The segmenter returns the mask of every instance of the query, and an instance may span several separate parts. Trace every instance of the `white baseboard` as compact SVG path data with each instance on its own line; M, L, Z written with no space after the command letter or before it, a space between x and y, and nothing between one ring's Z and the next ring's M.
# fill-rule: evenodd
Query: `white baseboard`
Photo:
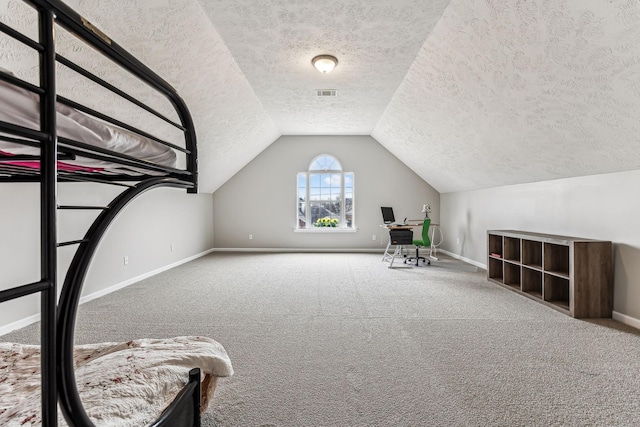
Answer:
M376 248L214 248L213 252L249 252L272 253L279 253L277 252L286 253L384 253L384 248L380 249Z
M82 304L126 287L132 284L153 276L188 262L206 255L214 251L214 249L210 249L208 250L175 262L151 271L100 290L81 297L78 303ZM0 327L0 336L21 328L25 327L40 320L40 314L36 314Z
M36 314L19 320L0 327L0 336L21 328L25 327L40 320L41 316L40 314Z
M128 286L132 284L166 271L188 262L206 255L214 251L214 249L211 249L167 265L119 283L84 296L80 298L79 303L82 304Z
M215 252L239 252L280 253L383 253L385 249L384 247L380 248L216 248L212 250ZM486 265L439 248L437 251L480 268L486 270ZM420 250L420 255L428 255L428 248L424 248ZM409 252L414 252L416 248L412 248Z
M451 257L465 262L473 265L484 270L488 269L487 268L486 264L483 264L474 260L470 259L454 253L442 249L438 249L437 252L441 252Z
M640 330L640 319L635 318L615 311L613 311L612 316L613 319L617 321Z

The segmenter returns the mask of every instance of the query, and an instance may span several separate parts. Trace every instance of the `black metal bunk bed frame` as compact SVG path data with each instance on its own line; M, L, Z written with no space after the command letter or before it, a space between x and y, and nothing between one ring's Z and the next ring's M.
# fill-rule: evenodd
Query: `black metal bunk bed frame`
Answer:
M39 42L35 41L0 21L0 31L37 51L39 55L40 83L38 87L0 71L0 79L37 94L40 98L40 131L0 121L0 136L5 141L34 146L40 148L39 169L12 167L1 169L0 182L40 182L41 281L0 291L0 303L36 293L41 293L41 372L42 418L44 426L56 426L58 401L68 424L76 426L93 426L83 407L76 387L73 360L74 333L77 310L85 277L100 240L113 220L129 202L148 190L159 187L178 187L193 193L197 192L197 159L195 130L190 114L184 102L170 85L60 0L23 0L37 10L39 20ZM183 153L187 157L185 170L158 165L122 154L94 147L79 141L58 137L56 127L56 106L58 102L79 110L99 119L148 137ZM56 94L56 62L60 63L181 130L185 139L185 147L179 147ZM176 110L182 124L175 123L150 107L55 52L54 29L57 23L140 79L168 99ZM155 422L154 426L200 425L200 371L196 368L191 370L187 384ZM58 206L57 183L77 181L117 185L127 188L107 206ZM97 209L101 212L82 240L58 242L56 226L57 209ZM57 161L77 157L86 157L151 171L148 175L132 176L125 175L79 174L57 170ZM60 299L57 303L57 247L78 245L62 287Z

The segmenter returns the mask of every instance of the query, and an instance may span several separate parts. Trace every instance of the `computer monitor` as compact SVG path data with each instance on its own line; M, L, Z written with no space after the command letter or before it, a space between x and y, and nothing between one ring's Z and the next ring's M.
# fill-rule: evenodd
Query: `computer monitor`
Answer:
M386 224L394 223L395 219L392 207L381 207L383 222Z

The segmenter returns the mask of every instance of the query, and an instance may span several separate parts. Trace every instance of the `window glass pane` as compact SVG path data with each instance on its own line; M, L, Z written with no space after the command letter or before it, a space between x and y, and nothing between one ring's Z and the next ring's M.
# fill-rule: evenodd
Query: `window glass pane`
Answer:
M344 174L345 184L345 188L352 188L353 186L353 174L351 173L346 173Z
M322 170L320 159L319 158L312 162L309 168L310 172L312 170Z
M306 202L302 202L304 203L298 203L297 219L298 227L299 228L306 228L306 206L307 206Z
M321 176L318 174L310 174L309 178L310 182L309 185L312 187L319 187L321 182Z
M310 214L311 225L316 224L317 220L326 216L325 213L324 209L321 204L320 202L313 201L311 202L310 203Z
M331 185L331 174L321 174L320 177L320 185L324 187L327 187Z
M306 219L306 203L303 203L298 205L298 213L297 211L298 219L299 224L301 220L303 223Z
M321 155L316 158L310 165L309 170L312 171L317 171L321 170L326 171L341 171L342 168L338 160L332 156L328 155Z
M341 207L339 202L333 202L331 205L331 211L333 215L333 217L340 218L341 212Z
M309 195L309 199L312 200L319 200L320 198L320 189L318 188L310 188Z
M354 173L342 173L342 167L340 163L335 157L328 155L322 155L312 160L308 173L302 172L297 175L297 186L298 198L297 202L298 228L333 227L353 227L353 213ZM341 222L344 217L344 223Z

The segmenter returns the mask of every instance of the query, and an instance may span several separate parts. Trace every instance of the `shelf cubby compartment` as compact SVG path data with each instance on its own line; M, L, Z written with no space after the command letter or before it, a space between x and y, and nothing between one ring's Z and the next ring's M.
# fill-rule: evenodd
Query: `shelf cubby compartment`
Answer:
M605 241L513 230L488 230L488 248L487 277L494 283L576 318L611 318L613 310L613 263L612 242Z
M523 239L522 242L522 260L524 265L542 270L542 263L543 257L542 242L538 241L527 240Z
M508 262L504 262L504 284L516 289L520 289L521 285L521 270L520 265Z
M503 257L507 260L515 261L520 263L520 255L521 251L520 244L520 239L511 237L506 237L505 235L504 239L503 252Z
M543 267L545 272L551 272L569 277L569 246L550 243L544 243L544 263Z
M502 258L503 254L503 241L502 236L496 235L490 235L488 241L489 251L489 256L493 257Z
M544 279L543 300L568 311L570 310L570 284L569 279L552 274L544 273Z
M522 269L522 283L521 290L529 295L533 296L537 298L542 299L543 282L542 272L534 269L528 268L525 265Z
M488 268L488 276L489 278L502 283L504 278L503 265L503 261L499 259L490 258Z

